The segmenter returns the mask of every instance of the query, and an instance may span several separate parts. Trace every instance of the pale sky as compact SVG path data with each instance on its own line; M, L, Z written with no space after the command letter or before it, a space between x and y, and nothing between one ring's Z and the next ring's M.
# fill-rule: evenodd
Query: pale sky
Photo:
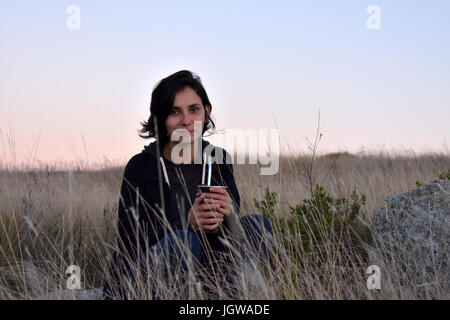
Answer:
M159 80L179 70L188 69L200 76L211 101L213 118L220 129L280 129L282 145L287 141L301 150L308 148L305 138L314 139L319 109L321 113L322 151L351 151L384 149L410 149L416 152L445 151L450 140L450 1L332 1L123 1L45 1L1 0L0 5L0 126L1 133L0 162L10 163L13 159L8 142L14 133L16 162L24 162L37 144L36 162L74 161L85 158L84 139L89 161L100 162L104 159L124 163L151 141L138 137L139 122L148 119L151 90ZM80 29L70 30L67 26L67 9L71 4L80 7ZM380 7L380 29L368 29L366 23L370 15L366 11L371 4Z

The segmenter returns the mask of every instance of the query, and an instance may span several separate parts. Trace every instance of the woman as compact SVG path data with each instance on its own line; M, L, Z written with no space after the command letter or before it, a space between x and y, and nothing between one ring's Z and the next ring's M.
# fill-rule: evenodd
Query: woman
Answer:
M239 212L240 204L240 197L234 178L230 155L224 150L202 139L203 134L209 129L214 130L216 126L211 118L212 106L199 77L189 71L184 70L175 73L160 81L155 87L152 93L149 119L143 125L140 136L144 138L156 138L142 152L132 157L125 167L119 203L118 224L119 237L118 250L114 255L109 281L104 286L105 297L129 298L139 273L136 266L154 264L158 257L163 256L164 262L170 266L165 275L186 270L188 261L195 261L195 271L209 263L214 252L225 253L230 252L219 238L230 236L229 228L223 228L223 223L231 217L232 212ZM239 219L249 243L267 258L266 232L271 235L272 231L268 219L260 215L247 215ZM228 188L216 188L200 195L198 187L202 182L203 164L206 155L210 155L214 161L212 165L211 184ZM208 232L222 230L218 234ZM179 135L182 139L173 139ZM181 242L185 245L176 245Z

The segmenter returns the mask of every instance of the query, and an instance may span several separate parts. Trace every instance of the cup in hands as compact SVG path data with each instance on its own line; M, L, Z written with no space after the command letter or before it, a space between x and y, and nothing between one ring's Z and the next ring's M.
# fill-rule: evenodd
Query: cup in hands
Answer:
M192 217L191 211L188 220L197 220L195 221L189 221L191 228L194 222L196 226L194 225L194 229L203 229L205 233L219 234L220 232L219 225L224 222L226 215L220 209L220 201L212 199L207 199L204 194L209 194L214 193L214 189L225 190L228 188L225 186L213 186L199 185L198 187L200 192L197 193L197 197L194 203L194 207L198 203L197 209L197 213L196 217Z

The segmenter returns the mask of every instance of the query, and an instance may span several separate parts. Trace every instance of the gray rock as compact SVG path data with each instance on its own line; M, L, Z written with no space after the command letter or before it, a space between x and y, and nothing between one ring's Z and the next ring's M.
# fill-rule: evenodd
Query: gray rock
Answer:
M450 282L449 243L450 189L450 180L436 180L403 194L394 195L382 202L375 211L372 225L373 241L369 254L371 262L381 268L381 289L387 290L393 293L395 297L404 298L441 298L448 299Z

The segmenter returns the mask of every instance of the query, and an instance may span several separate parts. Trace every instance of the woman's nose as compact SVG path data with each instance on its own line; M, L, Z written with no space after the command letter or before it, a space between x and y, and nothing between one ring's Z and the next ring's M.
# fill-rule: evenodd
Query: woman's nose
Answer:
M188 114L183 113L182 120L182 124L188 126L186 125L190 125L192 121L191 116Z

